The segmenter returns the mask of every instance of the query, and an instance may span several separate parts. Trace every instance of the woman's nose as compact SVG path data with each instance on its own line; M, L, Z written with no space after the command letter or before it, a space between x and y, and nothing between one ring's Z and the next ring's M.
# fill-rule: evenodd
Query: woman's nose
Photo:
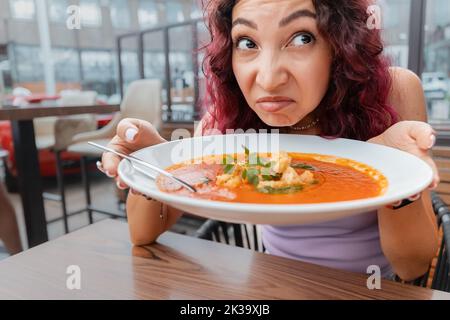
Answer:
M258 63L258 70L256 78L256 84L264 90L268 92L274 91L288 82L289 77L288 72L286 68L280 58L274 55L268 55L262 56Z

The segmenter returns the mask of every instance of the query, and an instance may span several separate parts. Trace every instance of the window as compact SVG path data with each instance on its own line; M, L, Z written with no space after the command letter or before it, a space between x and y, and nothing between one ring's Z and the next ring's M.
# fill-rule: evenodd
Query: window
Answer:
M43 65L40 58L41 56L40 48L36 46L16 45L14 47L14 61L16 61L15 65L17 72L15 82L27 82L42 81L43 78L44 80Z
M86 26L101 26L102 22L102 18L100 5L98 0L80 0L80 5L81 23Z
M112 25L116 28L120 28L124 29L129 28L131 23L130 18L130 14L127 0L110 0L110 12L112 23Z
M56 81L61 82L80 82L80 75L78 55L77 51L72 49L64 49L56 48L52 50L55 73L55 77Z
M163 81L164 80L165 70L165 58L164 53L160 52L156 52L152 53L148 52L145 52L144 55L145 77L148 78L159 78Z
M166 2L166 7L167 21L170 23L175 23L184 21L184 16L182 3L170 1Z
M158 22L158 11L157 7L154 2L155 1L145 0L140 0L139 2L138 17L139 23L142 28L146 28L154 26L159 23Z
M49 14L49 18L51 22L61 23L65 23L67 14L66 11L68 7L68 3L67 0L47 0Z
M422 77L424 90L427 101L429 119L432 121L439 121L450 122L450 23L450 8L448 1L436 0L427 0L427 9L425 25L424 70Z
M81 54L82 67L84 80L90 80L107 81L114 77L114 71L112 53L108 51L83 51Z
M202 12L199 6L198 0L193 0L192 3L191 7L191 11L190 15L191 19L195 19L200 18L203 16Z
M10 8L12 17L18 19L33 19L35 18L36 10L34 0L10 0Z
M389 0L378 0L377 3L381 8L383 33L382 34L385 45L385 52L391 59L393 65L408 68L409 40L409 23L411 4L411 0L397 0L393 1Z
M121 53L121 63L123 67L123 75L125 82L130 82L139 79L139 75L138 58L137 52L129 51L125 51Z

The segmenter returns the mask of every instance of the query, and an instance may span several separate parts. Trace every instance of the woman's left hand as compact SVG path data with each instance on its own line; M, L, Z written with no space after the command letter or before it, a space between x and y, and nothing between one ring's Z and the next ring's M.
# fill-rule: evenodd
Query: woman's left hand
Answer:
M368 142L380 144L399 149L412 154L420 158L430 165L434 173L433 181L429 188L434 189L436 188L440 180L437 168L429 152L434 145L436 140L436 133L430 125L424 122L414 121L402 121L393 125L380 135L369 140Z

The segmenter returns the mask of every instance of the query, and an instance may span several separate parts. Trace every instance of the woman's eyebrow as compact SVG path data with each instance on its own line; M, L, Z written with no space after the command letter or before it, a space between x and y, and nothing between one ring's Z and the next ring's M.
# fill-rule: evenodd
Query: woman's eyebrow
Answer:
M309 10L305 9L302 9L297 11L282 19L279 23L279 27L283 27L287 25L293 21L294 20L303 17L307 17L311 18L316 19L316 14ZM251 21L244 18L236 18L232 23L232 28L237 25L240 24L245 25L256 30L258 29L257 24Z
M240 24L246 25L247 26L256 30L258 29L256 23L253 22L249 20L242 18L238 18L234 20L232 24L232 28L237 25Z
M307 17L311 18L316 19L316 14L309 10L305 9L301 9L301 10L296 11L288 16L282 19L279 24L279 27L283 27L287 25L292 22L292 21L301 17Z

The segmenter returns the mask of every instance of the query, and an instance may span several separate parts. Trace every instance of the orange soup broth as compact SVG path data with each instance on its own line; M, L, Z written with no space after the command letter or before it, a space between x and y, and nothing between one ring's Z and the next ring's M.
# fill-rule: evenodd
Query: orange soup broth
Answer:
M211 197L211 200L217 200L229 202L271 204L302 204L321 203L352 200L369 198L378 196L384 193L387 188L388 183L386 178L379 172L375 169L367 165L348 159L334 157L315 154L288 153L292 160L292 165L299 162L314 167L313 173L317 183L312 185L304 186L301 191L289 194L266 194L257 191L254 185L245 184L229 190L237 195L233 200ZM200 160L206 163L222 163L223 155L205 157ZM168 170L173 170L193 162L194 160L184 163L171 166ZM234 154L235 158L243 159L244 154ZM270 154L259 153L260 157L270 157ZM300 169L294 169L300 174L306 170ZM205 199L204 193L199 198ZM192 197L197 197L193 193Z

